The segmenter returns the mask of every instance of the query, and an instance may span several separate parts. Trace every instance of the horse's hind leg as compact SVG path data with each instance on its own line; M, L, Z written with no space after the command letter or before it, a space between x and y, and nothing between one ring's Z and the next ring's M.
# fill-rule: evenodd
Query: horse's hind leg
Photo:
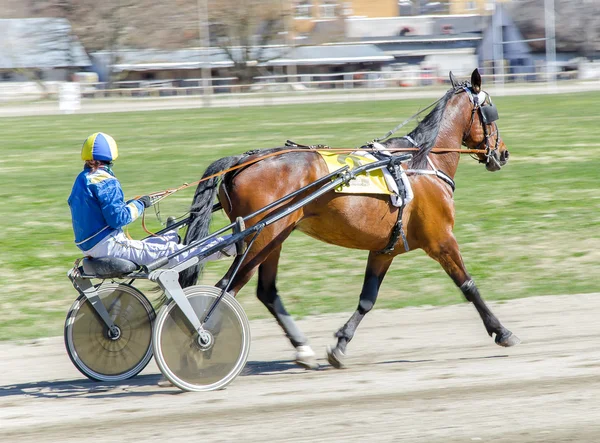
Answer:
M280 224L271 226L265 229L248 254L235 277L231 282L229 293L235 295L246 284L258 269L258 276L257 297L267 308L284 331L291 343L296 349L295 362L304 368L313 369L318 367L314 353L308 344L305 336L298 327L285 308L277 292L276 281L277 272L281 250L281 243L289 236L293 229L293 224L284 225ZM226 274L216 286L223 289L229 281L234 265L232 265Z
M483 321L485 328L489 335L495 334L495 341L498 345L506 347L516 345L520 343L520 339L510 331L502 325L483 300L475 284L466 270L455 238L452 234L446 241L439 244L432 248L424 248L429 256L438 261L447 273L461 290L467 300L473 303Z
M286 310L280 297L279 297L276 285L276 278L281 250L280 244L267 258L259 267L257 294L258 299L263 303L275 318L296 350L296 355L295 362L299 365L307 369L315 369L319 366L315 358L315 354L308 344L307 339Z
M373 307L376 301L379 289L385 275L394 257L373 252L372 251L369 255L363 286L357 309L343 327L342 327L334 334L338 340L336 346L332 348L328 347L327 352L328 360L331 365L339 369L345 367L346 347L353 337L357 328L364 317Z

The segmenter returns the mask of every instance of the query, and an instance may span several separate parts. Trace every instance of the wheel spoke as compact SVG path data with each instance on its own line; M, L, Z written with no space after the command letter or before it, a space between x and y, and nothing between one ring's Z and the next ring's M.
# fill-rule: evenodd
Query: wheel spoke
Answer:
M203 391L221 388L232 381L244 367L248 357L250 340L249 324L243 309L234 298L227 294L220 302L210 319L203 327L207 333L206 343L200 342L198 335L177 305L173 302L160 311L154 332L154 344L156 361L163 374L175 385L185 390L196 391ZM220 289L208 286L196 286L184 289L195 312L200 318L220 294Z
M98 292L99 298L106 307L113 322L119 328L120 334L115 340L109 336L108 329L87 299L81 295L75 302L66 320L65 340L68 353L75 366L85 375L90 378L103 381L114 381L123 380L137 375L146 365L152 357L152 321L155 312L147 299L137 289L125 284L102 285Z

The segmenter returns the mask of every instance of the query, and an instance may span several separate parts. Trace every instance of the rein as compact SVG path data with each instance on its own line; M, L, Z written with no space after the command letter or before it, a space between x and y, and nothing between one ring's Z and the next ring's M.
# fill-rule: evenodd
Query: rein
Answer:
M149 195L153 204L157 203L161 200L179 191L219 176L224 175L235 170L240 169L258 162L270 157L293 152L308 152L305 148L301 149L286 149L261 156L256 158L234 166L191 183L185 183L176 188L171 188L153 193ZM315 145L307 147L312 150L321 149L336 152L355 152L359 150L367 152L379 152L380 150L376 148L330 148L324 145ZM468 154L483 154L487 151L483 149L441 148L433 148L430 152L458 152ZM388 151L393 152L405 152L418 151L420 148L414 147L412 148L389 148Z
M165 198L179 191L192 186L196 186L203 182L226 174L233 171L244 168L267 158L293 152L307 152L307 148L310 150L322 149L335 152L346 153L356 152L357 150L368 152L380 152L379 148L331 148L325 145L316 145L306 146L292 145L296 148L285 149L266 154L234 166L191 183L184 183L180 186L175 188L170 188L149 194L153 206ZM463 154L483 154L490 157L489 137L498 132L497 130L485 137L486 145L486 149L439 148L433 148L430 152L434 153L457 152ZM408 123L413 120L426 111L438 104L444 98L442 97L429 105L425 108L414 114L381 137L374 139L366 145L372 145L388 138ZM421 149L417 146L410 148L385 148L390 152L411 152L418 151ZM142 215L142 226L145 231L151 235L155 235L146 228L145 223L145 211ZM473 110L471 125L473 121L474 114L478 107L476 106ZM473 100L471 94L469 94L472 102Z
M268 158L287 153L296 152L309 152L306 148L285 149L267 154L242 163L229 168L196 181L188 183L187 182L176 188L171 188L149 194L152 205L156 204L162 200L179 191L211 179L248 166ZM373 152L379 152L380 150L376 148L330 148L324 145L313 145L308 146L309 150L323 149L329 151L345 153L350 153L358 151ZM447 152L457 152L467 154L483 154L487 151L483 149L442 148L433 148L430 152L438 153ZM412 148L394 148L386 149L390 152L408 152L419 151L417 146ZM145 223L145 217L146 211L142 215L142 227L147 234L156 235L147 229Z
M323 145L317 145L305 146L298 150L299 145L295 145L297 149L285 149L267 154L229 168L191 183L186 183L176 188L172 188L150 194L152 204L156 203L178 191L211 179L245 167L267 158L291 152L306 152L306 148L313 149L325 149L329 151L340 152L354 152L358 150L369 152L379 152L378 148L333 148ZM438 104L444 98L442 97L418 112L414 114L381 137L377 138L366 144L369 145L385 140L411 121L415 119L421 114ZM456 152L468 154L487 154L488 150L482 149L442 148L444 149L434 148L429 152ZM411 152L420 150L416 146L412 148L391 148L386 150L390 152Z
M421 114L431 108L438 104L444 97L440 98L425 108L414 114L403 122L398 125L383 136L375 139L371 142L379 142L386 139L392 135L396 132L401 128L411 121L415 119Z

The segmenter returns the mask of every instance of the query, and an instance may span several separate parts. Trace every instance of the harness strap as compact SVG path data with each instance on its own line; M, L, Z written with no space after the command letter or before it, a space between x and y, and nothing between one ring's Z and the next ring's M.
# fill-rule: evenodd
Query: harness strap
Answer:
M413 146L418 147L418 145L414 139L408 135L404 135L406 136L401 137L409 141Z
M399 196L402 200L402 204L398 209L398 213L397 220L392 229L389 241L385 248L378 253L383 254L389 254L394 250L400 236L402 237L404 247L406 252L409 252L409 247L403 227L403 222L402 218L404 209L408 201L412 199L412 190L410 199L408 198L409 188L403 183L402 176L406 173L402 169L400 165L394 165L393 167L387 166L398 187Z
M404 247L406 252L409 252L409 248L403 226L402 216L405 205L403 205L398 208L398 216L397 220L392 229L389 241L385 248L378 252L380 254L388 254L392 252L395 248L395 246L400 236L401 236L403 241Z
M409 169L405 171L407 174L420 175L435 175L450 186L454 192L456 187L453 179L442 171L438 170L413 169Z
M404 172L419 175L435 175L439 178L445 182L451 187L454 193L456 187L454 180L448 175L442 171L437 169L431 160L429 156L426 157L428 163L432 169L431 170L419 169L408 169ZM408 135L401 138L406 139L416 147L418 146L414 139Z

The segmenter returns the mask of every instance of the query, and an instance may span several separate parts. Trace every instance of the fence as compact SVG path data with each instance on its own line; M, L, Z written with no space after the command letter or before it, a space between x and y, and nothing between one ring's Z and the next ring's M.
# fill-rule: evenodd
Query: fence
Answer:
M343 73L329 73L263 76L255 78L255 84L239 84L237 78L233 77L211 79L210 93L226 95L277 94L294 94L360 90L405 90L431 87L437 85L445 85L449 82L447 74L442 75L430 69L407 69L395 71L363 71ZM82 98L91 99L105 98L168 97L200 96L204 94L203 79L167 79L156 81L124 81L112 83L81 83ZM33 82L25 83L0 82L0 99L7 100L27 101L43 98L56 99L62 82L46 82L43 89L39 84ZM548 71L538 69L532 73L517 74L511 73L482 76L486 85L499 83L532 82L546 82L549 78ZM558 80L570 80L579 78L579 70L556 72ZM460 78L465 77L466 73L458 73Z

